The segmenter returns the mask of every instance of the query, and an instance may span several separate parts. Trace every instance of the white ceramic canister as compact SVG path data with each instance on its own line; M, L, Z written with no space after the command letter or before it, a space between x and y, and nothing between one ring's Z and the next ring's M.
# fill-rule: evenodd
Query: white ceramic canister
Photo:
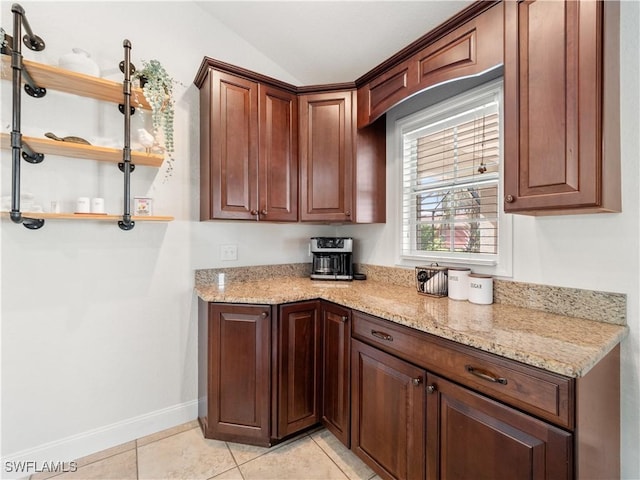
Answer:
M104 198L99 197L95 197L91 199L91 213L96 214L104 214L105 212L105 207Z
M449 267L448 272L448 297L455 300L467 300L468 298L469 287L468 278L471 272L470 268L462 267Z
M90 198L88 197L78 197L76 204L76 213L90 213L91 209L90 204Z
M469 285L468 298L469 302L476 304L481 304L485 305L493 303L493 277L489 275L478 274L476 273L472 273L468 275L469 281Z

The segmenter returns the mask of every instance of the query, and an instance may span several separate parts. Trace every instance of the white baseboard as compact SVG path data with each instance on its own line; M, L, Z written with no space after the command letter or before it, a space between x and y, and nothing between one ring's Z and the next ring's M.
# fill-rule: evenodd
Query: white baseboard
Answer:
M16 472L18 462L36 462L31 464L32 469L47 462L69 462L100 451L191 421L197 418L198 406L197 399L169 407L74 435L50 442L5 456L1 459L0 478L5 479L13 479L24 478L36 472L30 471Z

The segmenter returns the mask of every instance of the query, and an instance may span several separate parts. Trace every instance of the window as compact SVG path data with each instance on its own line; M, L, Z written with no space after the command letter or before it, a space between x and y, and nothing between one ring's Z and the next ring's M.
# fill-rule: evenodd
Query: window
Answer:
M400 140L402 172L402 203L401 254L402 258L429 259L472 264L497 265L503 252L502 242L510 243L510 226L502 213L501 174L501 123L502 81L494 81L430 107L406 118L398 120L396 128Z

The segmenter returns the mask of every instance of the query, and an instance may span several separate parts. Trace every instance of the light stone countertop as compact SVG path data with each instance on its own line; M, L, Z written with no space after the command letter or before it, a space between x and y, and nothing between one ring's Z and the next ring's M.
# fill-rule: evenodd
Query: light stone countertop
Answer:
M202 300L210 302L259 304L275 305L313 299L323 299L440 337L569 377L582 377L628 334L628 327L565 316L503 304L475 305L465 301L458 301L421 295L412 288L367 280L350 282L316 281L300 277L283 277L256 281L231 282L222 287L215 285L197 285L195 291Z

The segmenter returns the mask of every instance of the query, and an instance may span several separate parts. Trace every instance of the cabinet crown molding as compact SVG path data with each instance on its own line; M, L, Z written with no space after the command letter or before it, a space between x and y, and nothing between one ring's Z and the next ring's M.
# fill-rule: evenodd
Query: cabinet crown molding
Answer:
M502 0L477 0L469 6L424 35L360 77L352 82L304 86L296 86L256 72L205 56L194 79L194 84L200 89L206 77L207 68L213 68L244 77L251 80L286 90L296 94L318 93L354 89L358 88L407 59L431 43L482 13Z
M354 81L356 86L359 88L389 70L405 61L426 47L457 28L463 25L477 16L501 2L501 0L477 0L466 8L444 22L401 50Z
M200 89L203 85L207 74L208 69L212 68L227 73L239 76L245 79L284 90L296 95L314 93L319 93L348 90L355 90L355 82L349 82L329 84L304 86L296 86L256 72L209 57L204 57L194 80L194 84Z

